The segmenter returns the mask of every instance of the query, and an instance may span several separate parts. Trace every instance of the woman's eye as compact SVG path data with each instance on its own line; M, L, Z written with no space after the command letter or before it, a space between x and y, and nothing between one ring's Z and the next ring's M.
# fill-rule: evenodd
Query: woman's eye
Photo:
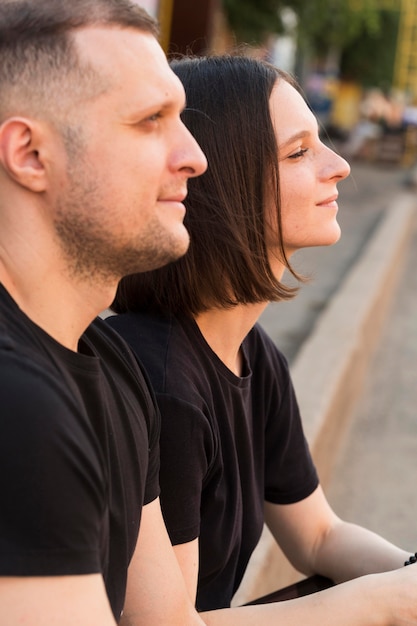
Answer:
M298 150L296 153L290 155L288 158L292 159L296 159L301 157L309 150L306 148Z

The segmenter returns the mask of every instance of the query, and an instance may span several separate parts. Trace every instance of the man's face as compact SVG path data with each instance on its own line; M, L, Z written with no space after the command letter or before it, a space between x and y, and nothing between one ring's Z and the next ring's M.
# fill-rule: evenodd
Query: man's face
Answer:
M68 168L62 180L55 183L55 229L71 270L77 276L119 279L122 275L156 268L183 255L188 248L189 236L183 224L185 210L182 202L186 194L188 178L202 174L206 168L206 159L195 141L179 118L185 103L183 87L169 66L162 50L153 36L130 29L104 28L87 28L75 34L80 55L108 79L109 89L83 105L77 130L81 138L80 145L67 153Z

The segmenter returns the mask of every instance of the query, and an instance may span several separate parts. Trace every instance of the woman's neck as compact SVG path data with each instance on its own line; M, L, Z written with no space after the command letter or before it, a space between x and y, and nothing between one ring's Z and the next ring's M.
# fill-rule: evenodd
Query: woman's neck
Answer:
M241 350L241 346L244 339L253 327L266 307L268 303L259 303L261 304L241 305L228 309L211 309L196 315L195 320L204 338L210 347L220 359L232 372L238 376L242 376L242 366L243 362Z

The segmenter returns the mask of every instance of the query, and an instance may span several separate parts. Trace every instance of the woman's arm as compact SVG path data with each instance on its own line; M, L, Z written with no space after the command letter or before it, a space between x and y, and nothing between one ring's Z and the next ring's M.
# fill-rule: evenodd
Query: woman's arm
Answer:
M198 538L192 541L182 544L174 545L174 552L181 569L182 574L185 581L189 595L194 605L196 600L198 576L199 562L199 549Z
M337 582L345 581L367 574L382 572L402 567L409 554L390 543L375 533L356 525L344 521L337 517L328 503L320 486L308 497L298 503L287 505L265 504L265 520L274 537L293 565L300 571L307 575L318 573L328 577Z

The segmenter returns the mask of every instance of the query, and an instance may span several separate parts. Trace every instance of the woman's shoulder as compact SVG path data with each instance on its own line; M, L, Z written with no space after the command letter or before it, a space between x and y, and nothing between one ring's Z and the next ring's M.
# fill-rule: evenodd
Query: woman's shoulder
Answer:
M278 366L288 371L288 363L285 356L278 347L273 340L258 322L252 329L247 336L244 343L245 348L250 356L251 361L257 360L261 360L266 363L273 363L274 367Z
M177 396L182 397L184 393L188 396L193 386L193 381L201 378L202 369L198 334L194 332L192 320L184 319L170 315L166 316L141 312L130 312L106 318L106 322L114 328L128 343L147 372L155 391L159 393L166 393L174 389Z

